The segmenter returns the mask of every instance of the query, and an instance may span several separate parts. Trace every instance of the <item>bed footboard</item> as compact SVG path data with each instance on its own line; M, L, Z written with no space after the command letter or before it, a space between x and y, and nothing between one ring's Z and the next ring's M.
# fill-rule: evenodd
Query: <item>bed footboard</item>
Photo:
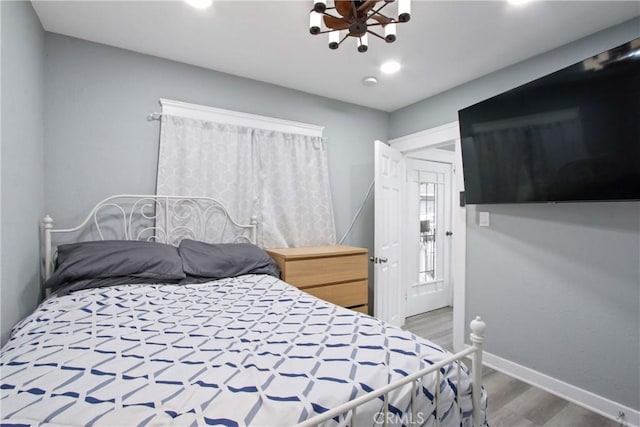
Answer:
M383 410L382 425L386 427L389 419L389 393L411 383L412 389L410 408L407 425L420 425L416 412L415 395L419 380L430 373L437 372L437 379L436 384L440 384L442 368L453 363L457 364L457 383L460 384L460 362L470 355L472 359L472 379L473 427L484 427L484 416L481 404L482 384L482 353L486 324L479 316L470 322L471 333L470 338L472 345L464 350L454 354L426 368L409 375L402 379L375 390L348 402L299 423L296 427L306 427L317 426L334 418L351 412L351 420L355 420L358 407L382 396L384 402ZM438 403L439 395L439 387L437 387L435 396L435 426L440 427L440 416ZM456 399L460 397L460 390L458 386ZM354 427L354 421L349 426Z

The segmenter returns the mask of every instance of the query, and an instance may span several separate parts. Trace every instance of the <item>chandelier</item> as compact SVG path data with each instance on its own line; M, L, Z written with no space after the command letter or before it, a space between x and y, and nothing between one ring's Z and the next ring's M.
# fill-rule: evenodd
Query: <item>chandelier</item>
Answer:
M396 24L410 21L410 0L334 0L334 7L329 7L326 0L314 0L313 8L310 12L310 33L314 35L329 33L329 48L335 50L350 36L356 38L358 52L366 52L368 48L368 34L390 43L396 41ZM385 6L398 2L397 18L385 14Z

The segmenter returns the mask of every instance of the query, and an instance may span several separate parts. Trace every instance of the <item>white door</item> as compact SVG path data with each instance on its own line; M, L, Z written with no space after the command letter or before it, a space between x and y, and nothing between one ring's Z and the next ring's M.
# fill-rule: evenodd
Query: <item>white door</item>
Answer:
M451 164L412 159L407 161L407 224L406 233L407 249L405 271L407 282L407 304L406 315L410 316L452 305L451 266Z
M375 141L375 236L374 253L371 258L374 263L374 316L382 320L397 326L403 326L405 318L405 292L401 280L400 258L401 248L401 227L402 201L401 194L402 182L405 175L403 155L397 150L380 141Z

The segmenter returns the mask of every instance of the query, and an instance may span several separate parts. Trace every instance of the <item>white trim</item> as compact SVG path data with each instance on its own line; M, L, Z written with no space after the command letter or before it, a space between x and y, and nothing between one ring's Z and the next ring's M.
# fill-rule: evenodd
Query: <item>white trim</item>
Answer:
M640 424L640 411L633 409L610 400L591 392L572 385L500 357L485 351L483 356L484 364L489 367L518 379L555 395L608 418L621 423L621 426L632 427L638 427ZM619 412L623 412L625 416L624 420L617 419Z
M459 125L457 121L408 135L396 138L389 141L390 145L402 152L406 152L430 147L433 148L447 144L448 142L452 142L459 138Z
M453 195L452 204L452 223L453 241L451 258L453 262L452 274L453 288L453 346L454 350L463 348L464 344L465 315L466 303L466 251L467 217L466 206L460 206L459 194L465 190L464 184L462 159L461 150L461 141L458 137L455 142L455 160L453 165L452 188Z
M405 155L408 159L419 160L423 160L435 162L454 164L456 159L454 151L449 151L436 148L431 148L423 150L413 150Z
M257 115L241 112L216 108L161 98L159 101L162 107L162 113L172 115L193 119L221 123L238 126L242 126L279 132L321 137L325 126L320 126Z

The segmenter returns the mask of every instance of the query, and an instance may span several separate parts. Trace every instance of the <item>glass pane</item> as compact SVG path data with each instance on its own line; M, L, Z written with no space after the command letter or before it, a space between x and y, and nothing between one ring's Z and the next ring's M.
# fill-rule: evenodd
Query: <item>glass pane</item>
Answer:
M436 218L437 207L436 187L437 183L423 182L419 184L420 210L420 246L419 279L421 283L424 283L435 280L437 276L436 265L436 229L437 225Z

